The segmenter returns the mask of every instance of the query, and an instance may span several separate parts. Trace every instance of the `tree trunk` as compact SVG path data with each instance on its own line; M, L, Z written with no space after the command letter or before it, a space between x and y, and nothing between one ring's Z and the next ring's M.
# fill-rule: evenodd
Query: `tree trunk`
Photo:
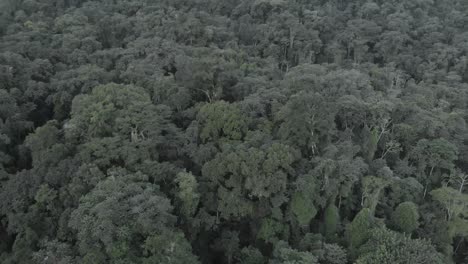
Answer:
M426 182L424 190L423 199L426 197L427 191L429 180L431 178L433 172L434 166L432 166L430 171L429 178L429 179L426 179Z

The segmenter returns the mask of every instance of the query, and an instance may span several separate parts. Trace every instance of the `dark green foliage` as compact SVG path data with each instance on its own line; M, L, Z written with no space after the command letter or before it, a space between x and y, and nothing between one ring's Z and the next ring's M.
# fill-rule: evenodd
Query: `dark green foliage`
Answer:
M201 123L200 137L203 141L210 140L217 140L220 138L224 138L238 140L242 138L247 131L247 124L246 119L242 114L237 106L222 101L221 101L203 106L200 110L197 119Z
M399 230L405 233L410 234L417 228L419 224L418 219L419 221L419 215L417 206L411 202L404 202L399 204L393 213L393 217L392 220L393 222Z
M294 160L293 151L290 147L276 143L264 148L264 150L256 148L247 148L243 145L239 145L234 148L220 152L215 158L204 165L202 171L203 177L210 182L209 187L217 192L216 200L212 204L217 206L216 211L220 218L229 219L243 218L252 214L255 201L270 201L269 207L280 207L285 201L285 193L287 189L287 181L293 171L291 165Z
M269 218L265 218L267 219L262 220L260 229L258 232L257 236L258 238L263 240L266 242L274 243L274 242L278 241L278 237L279 237L283 230L283 226L279 221Z
M308 252L303 252L293 249L288 246L287 242L283 241L280 241L276 243L273 253L273 260L269 263L276 264L293 264L291 263L300 264L311 264L318 263L317 259L312 253Z
M429 263L434 264L445 263L441 254L437 252L431 243L425 240L417 239L411 239L404 235L382 228L371 230L368 241L360 249L360 256L356 262L359 264L384 263Z
M265 263L265 259L264 257L258 249L251 247L246 247L241 250L241 253L240 262L246 264L263 264Z
M338 209L334 204L330 204L325 210L324 215L324 233L325 237L329 240L332 240L336 238L337 233L339 224L340 224L340 218Z
M224 264L309 263L331 264L360 263L467 263L468 237L468 7L467 0L350 0L346 1L302 0L159 0L0 0L0 263L117 263L189 263Z
M320 257L320 263L329 264L343 264L347 263L347 255L345 249L336 244L324 244L323 247L323 252L324 252L322 257Z
M291 209L297 220L300 225L304 226L308 224L309 224L310 220L316 215L317 211L313 204L312 200L305 198L308 197L304 194L300 192L294 194L291 200Z
M142 256L142 243L141 239L146 240L145 244L148 251L154 254L147 244L157 243L158 238L153 236L170 231L176 219L171 213L172 207L169 200L159 195L158 187L148 182L147 176L140 173L131 174L121 169L110 171L107 178L99 183L94 189L80 200L80 205L71 213L70 227L77 231L77 235L79 250L84 259L89 258L89 251L116 262L131 261Z
M197 257L193 255L191 251L191 247L189 243L185 238L183 234L179 233L171 232L163 232L162 234L154 235L147 238L144 243L143 247L144 251L144 255L142 263L146 264L155 263L181 264L190 263L196 264L199 263Z
M193 216L196 211L199 202L200 196L197 189L198 185L197 181L193 174L186 172L181 172L177 174L176 182L178 183L178 189L177 196L180 202L180 210L182 214L188 217Z
M348 244L350 252L353 256L357 256L357 250L360 246L366 242L370 235L370 230L376 226L376 220L372 214L371 210L367 208L364 208L356 215L352 222L348 225L347 230L347 236Z

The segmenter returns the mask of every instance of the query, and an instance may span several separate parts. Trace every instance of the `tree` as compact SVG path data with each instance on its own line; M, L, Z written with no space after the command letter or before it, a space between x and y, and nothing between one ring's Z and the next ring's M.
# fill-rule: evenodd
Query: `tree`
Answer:
M56 144L60 144L60 131L57 122L52 121L36 129L34 133L30 134L25 140L25 144L30 150L33 161L33 165L37 167L43 166L48 162L46 160L55 161L62 159L56 155L61 152Z
M431 192L432 198L442 204L445 208L446 212L446 221L450 221L457 218L459 216L465 214L468 207L468 195L460 192L452 188L448 187L442 187Z
M417 205L412 202L404 202L399 204L393 213L392 221L397 227L397 228L405 233L410 234L419 226L419 221L418 223L419 215Z
M146 264L155 263L182 264L187 263L191 263L198 264L199 262L196 256L193 255L191 246L189 242L185 239L184 235L180 232L164 232L164 233L156 235L151 236L146 239L143 246L143 255L144 255L142 263Z
M77 263L72 249L70 244L65 243L55 240L51 241L43 241L41 244L41 249L33 254L35 263L53 264L51 263L63 264L69 263L72 264Z
M379 197L382 190L389 184L389 180L380 178L373 176L365 176L362 181L362 192L361 205L365 208L369 208L372 214L374 214L377 205L379 201Z
M157 107L152 104L148 94L141 88L130 85L107 84L95 87L91 94L77 96L73 101L71 119L64 126L66 140L83 143L82 155L84 159L96 160L103 159L104 168L123 162L130 166L134 166L138 162L149 159L157 160L161 157L168 158L178 143L178 131L174 124L169 122L170 110L163 106Z
M284 230L285 226L283 226L281 222L277 220L270 218L266 218L261 221L261 225L260 229L257 234L257 237L261 239L266 242L274 244L274 243L278 241L278 239Z
M213 193L217 193L214 201L206 202L215 205L213 213L220 214L220 218L229 219L236 219L245 217L251 214L255 200L263 200L270 201L272 207L280 207L286 200L286 186L289 175L292 175L293 171L291 166L294 161L294 150L286 145L275 143L262 149L252 148L248 148L244 145L239 145L229 148L217 154L215 158L204 165L202 171L202 175L210 182L209 185Z
M148 94L141 88L129 85L125 86L114 84L109 84L95 87L90 95L79 95L73 101L71 118L67 125L69 136L92 138L93 137L108 137L114 135L119 135L134 141L154 135L152 130L157 120L156 109L152 104Z
M314 160L314 168L308 173L309 181L313 182L318 190L315 191L321 195L315 195L315 200L321 207L325 208L330 201L338 200L338 206L340 209L343 205L342 201L350 197L354 186L355 186L368 170L368 165L364 162L363 158L358 156L360 148L348 140L345 140L335 145L329 145L324 151L323 156ZM310 187L307 192L312 193ZM301 183L300 186L306 186Z
M54 113L57 120L62 120L68 117L70 113L72 102L75 96L82 94L87 94L91 92L94 87L108 83L111 79L110 74L103 69L95 65L84 65L77 68L57 73L52 80L51 86L52 85L54 92L49 97L54 103Z
M334 127L334 123L332 121L332 112L327 111L328 109L323 97L317 93L300 93L291 97L287 104L279 111L276 118L280 123L278 131L278 135L280 138L301 150L304 154L309 156L318 154L318 144L320 139L326 140L327 136Z
M240 259L241 263L250 264L263 264L265 263L265 259L264 257L259 250L254 247L250 246L248 247L246 247L242 248L241 253L241 255Z
M221 138L225 138L233 140L241 140L247 130L248 121L237 106L223 101L219 101L209 104L207 104L201 108L197 116L197 119L201 125L200 132L200 137L203 141L212 140L216 141Z
M198 188L198 184L193 174L189 172L181 172L177 174L176 181L178 185L178 191L177 196L181 203L181 212L187 217L193 216L196 212L198 205L200 197L197 188Z
M323 237L319 234L307 233L303 237L299 243L298 249L303 251L307 251L311 252L315 256L317 256L319 263L332 264L342 264L347 263L347 254L345 249L340 246L336 244L330 244L323 241Z
M236 231L226 231L222 232L221 237L216 240L213 246L215 250L216 249L221 250L225 255L228 264L231 264L235 258L239 253L240 248L239 247L239 233Z
M324 254L320 259L320 263L329 264L343 264L347 263L347 255L345 249L344 249L340 246L336 244L327 244L325 243L323 247L324 253Z
M299 224L299 225L303 226L307 226L317 213L317 209L315 208L313 203L313 199L311 199L310 195L300 192L298 192L293 194L291 201L291 209Z
M346 31L338 36L342 41L346 47L347 53L347 57L351 59L356 63L357 63L366 58L362 58L368 52L369 46L375 44L376 39L377 35L381 32L381 28L375 22L363 19L354 19L348 21Z
M369 230L376 226L376 221L373 216L372 210L368 208L364 208L356 215L351 223L347 227L347 237L349 250L352 257L357 257L357 251L360 246L366 242L369 237Z
M72 212L69 224L77 233L79 251L84 260L90 260L96 256L89 254L96 254L101 257L118 262L135 260L144 256L141 248L143 244L139 238L149 239L146 243L146 250L152 251L148 247L158 240L153 237L171 231L175 218L171 213L172 207L168 199L160 195L157 186L147 182L147 176L140 173L130 174L122 169L111 170L107 178L99 183L91 192L83 197L77 209ZM164 253L172 254L171 250ZM137 245L133 241L140 241ZM169 258L170 254L164 256Z
M317 259L312 253L308 252L303 252L293 249L284 241L280 241L276 243L273 253L273 259L269 263L276 264L309 264L318 263Z
M0 0L0 263L208 263L321 263L325 264L364 263L437 263L438 257L430 243L443 254L443 263L465 263L468 249L467 177L468 143L468 39L467 26L468 2L464 0L333 0L222 0L102 0ZM399 233L387 230L371 231L384 223Z
M324 214L324 234L327 240L329 240L333 241L335 238L337 234L338 229L340 222L340 218L338 208L333 204L331 204L326 207Z
M457 148L453 144L446 140L441 138L430 141L425 139L420 140L415 147L411 152L411 156L414 160L418 162L418 169L420 174L419 176L424 184L425 182L425 187L423 197L425 197L429 184L432 180L433 173L436 168L448 170L450 171L453 167L453 163L457 158L458 153Z
M356 263L360 264L381 263L404 263L409 261L411 263L445 263L443 258L428 241L419 239L411 239L401 234L382 228L377 228L370 232L369 240L360 248L360 253Z

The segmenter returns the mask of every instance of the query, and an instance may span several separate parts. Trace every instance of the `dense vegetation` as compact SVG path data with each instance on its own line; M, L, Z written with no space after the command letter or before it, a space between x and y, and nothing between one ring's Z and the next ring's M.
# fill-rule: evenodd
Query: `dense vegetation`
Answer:
M0 0L0 262L57 264L99 263L310 264L468 263L468 65L468 1L464 0L15 0Z

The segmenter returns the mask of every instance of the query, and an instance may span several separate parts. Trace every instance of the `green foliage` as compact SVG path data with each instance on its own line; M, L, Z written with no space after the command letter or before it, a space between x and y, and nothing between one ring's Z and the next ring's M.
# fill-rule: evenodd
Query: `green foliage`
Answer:
M301 226L305 226L309 224L312 218L316 216L317 210L314 206L312 201L306 197L309 197L300 192L296 192L293 196L291 200L291 209L294 214L295 215L298 222Z
M25 140L25 145L31 152L32 164L38 169L43 169L48 168L58 163L62 159L66 157L70 154L69 147L62 143L62 138L61 131L57 127L57 122L51 121L43 126L38 128L34 133L29 135Z
M248 123L246 118L236 105L228 103L224 101L220 101L208 104L203 106L197 116L197 120L201 123L200 137L203 141L212 140L217 140L220 138L225 138L235 140L239 140L244 136L247 131L247 127Z
M360 248L360 255L356 262L358 264L385 263L431 263L435 264L440 263L445 263L443 258L440 253L437 252L431 243L426 240L416 239L411 239L401 234L382 228L371 230L368 241Z
M377 149L378 144L379 140L379 132L377 128L373 128L370 132L370 136L368 150L368 159L369 161L373 160L375 152Z
M354 256L356 256L357 250L360 246L366 242L370 235L370 230L376 226L376 221L373 216L372 211L368 208L364 208L356 215L351 223L347 227L347 236L348 244L350 252Z
M215 158L204 165L202 171L203 176L210 181L210 187L217 190L217 196L218 210L221 217L226 219L244 217L252 214L253 199L270 199L272 203L278 199L278 205L272 204L273 207L278 207L284 203L283 199L286 190L288 177L293 171L291 165L294 160L293 151L290 147L282 144L272 144L271 146L267 146L264 150L255 148L246 148L243 144L219 153Z
M445 236L451 241L457 236L466 236L468 233L466 216L468 213L468 195L461 192L450 187L443 187L438 189L431 191L431 195L433 199L443 206L445 213L445 218L443 222L447 224Z
M329 264L343 264L347 263L347 255L345 249L340 246L336 244L324 244L323 249L324 252L322 257L320 259L320 263Z
M269 263L276 264L311 264L318 263L317 259L312 253L308 252L303 252L293 249L284 241L280 241L276 243L273 253L273 258Z
M233 259L238 255L239 251L239 233L235 231L223 231L221 235L214 243L213 248L216 250L221 250L224 254L227 261L225 261L229 264L233 263Z
M374 213L379 200L380 195L382 190L389 184L389 180L380 178L373 176L365 176L362 181L362 196L361 205L366 208L369 208L372 214Z
M326 207L324 214L324 234L327 240L333 240L336 236L340 222L340 218L338 208L333 204L331 204Z
M466 214L468 207L468 195L461 193L453 188L447 187L442 187L431 192L433 199L437 201L443 205L446 210L446 216L448 221L457 217L461 214Z
M241 253L240 262L244 264L263 264L265 263L265 259L264 257L259 250L255 248L250 246L251 247L246 247L241 250Z
M182 204L181 205L181 210L183 214L189 217L193 216L196 211L199 202L200 196L197 190L198 184L194 176L189 172L179 172L176 177L176 181L178 185L178 191L177 196L180 200Z
M192 254L191 250L191 246L185 238L183 234L179 233L169 232L163 232L162 234L154 235L147 237L144 243L143 247L144 253L144 257L142 263L157 263L180 264L191 263L195 264L199 263L197 257Z
M314 154L317 150L318 141L323 134L330 133L334 125L330 119L332 118L331 113L327 113L326 105L324 105L324 101L320 94L300 93L291 97L287 104L283 108L279 110L277 118L281 123L278 132L280 138L294 146L298 147L300 149L306 154Z
M105 0L0 0L0 263L137 263L322 263L326 264L363 263L441 263L429 241L443 254L443 263L466 263L467 231L468 105L468 48L467 0L370 1L202 0ZM384 223L405 234L384 230L370 231Z
M278 241L278 236L282 233L283 229L283 225L281 223L276 220L269 218L267 218L262 220L260 229L258 232L257 237L267 242L273 243Z
M347 263L347 255L346 250L342 247L336 244L331 244L323 242L323 237L319 234L308 233L304 235L299 244L299 249L305 251L309 251L317 257L320 263L333 264L342 264Z
M156 112L147 93L141 88L130 85L126 86L114 84L109 84L95 87L90 95L79 95L74 99L71 112L72 118L68 124L70 136L87 137L104 137L119 134L125 137L146 137L153 132L149 126L154 124L155 116ZM136 129L137 135L133 136L132 129Z
M169 230L174 222L175 218L171 213L172 207L168 199L159 195L158 187L144 181L148 178L139 173L133 175L121 169L109 173L108 177L102 181L88 194L81 199L79 207L71 213L70 225L77 233L78 243L81 255L85 258L90 258L90 252L97 250L113 261L129 261L142 256L141 245L131 243L138 237L148 237Z
M68 263L73 264L77 263L72 249L70 244L65 243L55 240L51 241L45 241L41 242L41 250L34 253L33 258L34 263L40 263L51 264L53 263L64 264ZM98 259L93 260L97 261Z
M417 206L412 202L404 202L399 204L393 213L392 220L393 222L399 230L405 233L410 234L419 226L419 215Z
M449 171L453 169L454 165L453 163L458 157L458 150L456 146L450 142L445 139L441 138L430 141L425 139L420 140L414 148L411 153L411 157L418 162L418 167L420 175L422 178L421 182L425 182L425 195L428 188L429 183L433 181L432 176L433 178L434 169L444 169Z

